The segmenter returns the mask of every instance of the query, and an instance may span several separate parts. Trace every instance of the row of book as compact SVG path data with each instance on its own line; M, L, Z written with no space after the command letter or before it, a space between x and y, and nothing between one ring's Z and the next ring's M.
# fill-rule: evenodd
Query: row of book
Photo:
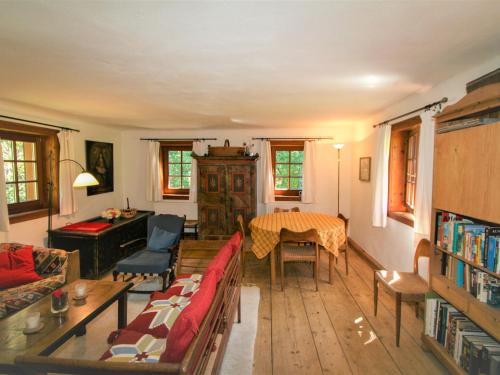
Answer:
M475 324L450 304L433 292L429 292L426 297L425 334L433 338L440 343L453 359L457 365L470 375L496 375L500 374L500 343Z
M437 223L436 242L437 246L454 254L461 256L479 266L485 267L492 272L500 273L500 264L499 260L500 246L500 227L497 227L479 224L455 214L447 212L440 212L437 216Z
M497 278L470 265L462 261L447 255L446 263L446 271L445 276L454 281L457 286L464 289L480 301L488 304L494 307L500 307L500 282Z

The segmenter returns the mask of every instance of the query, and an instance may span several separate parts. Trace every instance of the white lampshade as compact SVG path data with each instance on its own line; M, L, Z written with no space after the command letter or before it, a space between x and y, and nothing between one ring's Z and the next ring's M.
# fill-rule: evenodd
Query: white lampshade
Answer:
M73 183L73 187L75 188L100 185L99 184L97 180L91 173L87 172L83 172L78 175Z
M344 144L338 143L336 144L334 144L334 148L336 148L338 150L342 149L344 146Z

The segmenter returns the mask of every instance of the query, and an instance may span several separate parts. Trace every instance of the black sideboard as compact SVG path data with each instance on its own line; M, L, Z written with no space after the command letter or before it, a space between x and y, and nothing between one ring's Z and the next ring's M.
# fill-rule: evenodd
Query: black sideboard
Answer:
M138 241L128 246L120 246L136 239L147 237L147 220L150 215L154 215L154 211L139 211L135 217L129 219L121 218L116 219L112 226L98 233L79 232L62 230L59 228L48 232L54 248L69 250L79 249L80 253L80 270L82 278L96 279L112 269L119 260L124 258L145 247L146 242ZM85 222L107 222L109 221L100 217L85 220Z

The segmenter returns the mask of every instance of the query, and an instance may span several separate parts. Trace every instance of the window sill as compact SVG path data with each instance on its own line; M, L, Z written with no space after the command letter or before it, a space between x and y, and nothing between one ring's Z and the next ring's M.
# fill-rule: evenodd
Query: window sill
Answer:
M36 219L49 216L48 215L48 211L49 210L46 208L41 209L17 214L13 214L9 215L9 220L10 224L14 224L22 222ZM53 210L53 215L59 213L59 212L58 208Z
M164 194L163 196L163 200L189 200L189 195L179 194Z
M276 195L275 197L275 201L301 201L301 197L299 196L290 196L280 195Z
M411 227L414 227L414 216L412 213L406 212L388 212L387 216L393 219Z

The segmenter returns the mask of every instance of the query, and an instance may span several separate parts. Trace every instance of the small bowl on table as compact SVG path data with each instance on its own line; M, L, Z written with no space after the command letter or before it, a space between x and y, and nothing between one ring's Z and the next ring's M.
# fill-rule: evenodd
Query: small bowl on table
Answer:
M121 216L127 219L129 219L135 217L137 214L137 209L133 208L129 209L125 209L121 210Z

